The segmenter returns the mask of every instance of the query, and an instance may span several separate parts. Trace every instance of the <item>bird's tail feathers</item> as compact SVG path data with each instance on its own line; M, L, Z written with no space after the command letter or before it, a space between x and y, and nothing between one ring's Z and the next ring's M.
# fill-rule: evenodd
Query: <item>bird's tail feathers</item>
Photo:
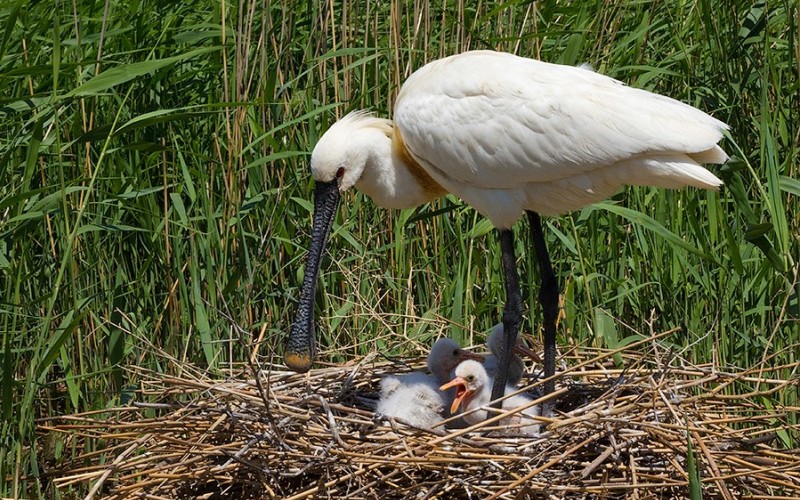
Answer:
M717 152L713 148L702 152L693 154L681 153L666 153L635 158L617 164L618 169L616 174L621 176L622 183L630 185L642 185L676 189L688 186L692 186L705 189L718 190L723 183L719 178L698 163L698 159L709 163L709 159L719 159L725 154L720 148Z
M718 190L723 183L719 178L698 163L692 155L680 154L679 155L659 156L645 159L644 163L649 174L647 180L642 184L666 188L681 188L687 185L705 189ZM701 157L712 150L697 154Z
M690 153L688 156L698 163L724 164L729 158L725 151L720 147L715 145L713 148L695 153Z

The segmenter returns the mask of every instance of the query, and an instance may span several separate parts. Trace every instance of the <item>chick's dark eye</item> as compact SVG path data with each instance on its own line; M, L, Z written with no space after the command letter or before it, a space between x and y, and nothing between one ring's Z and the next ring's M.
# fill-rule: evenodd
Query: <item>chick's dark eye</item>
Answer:
M341 178L344 175L345 171L344 167L339 167L339 169L337 171L336 176L337 178Z

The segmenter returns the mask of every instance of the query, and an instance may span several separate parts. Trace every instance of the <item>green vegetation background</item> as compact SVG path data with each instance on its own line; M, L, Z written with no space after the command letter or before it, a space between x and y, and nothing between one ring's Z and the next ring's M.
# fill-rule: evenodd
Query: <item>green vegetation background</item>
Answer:
M795 361L800 340L798 290L800 187L798 168L800 45L798 38L799 7L794 1L464 2L247 1L237 2L119 0L34 2L6 0L0 6L0 325L2 336L0 460L0 496L60 496L48 479L75 450L75 442L49 437L34 445L37 427L49 416L114 407L125 402L138 381L126 368L134 366L179 374L189 363L224 378L243 360L279 361L281 340L291 321L309 239L312 183L306 163L317 138L336 119L352 109L369 108L387 117L403 78L426 61L470 49L491 48L570 65L588 62L599 72L697 106L732 125L723 147L738 159L715 171L727 182L722 193L631 188L598 205L546 222L546 233L564 295L559 343L614 347L649 332L681 327L666 343L675 349L675 362L714 363L723 368L763 366L767 377L791 377L780 365ZM499 318L504 298L496 236L487 221L451 196L416 210L384 211L359 194L350 192L342 202L317 298L322 362L339 363L375 349L387 354L413 353L442 333L476 344ZM525 328L538 333L537 277L524 230L517 242L530 312ZM798 393L786 391L761 404L797 404ZM781 435L785 447L796 445L797 436Z

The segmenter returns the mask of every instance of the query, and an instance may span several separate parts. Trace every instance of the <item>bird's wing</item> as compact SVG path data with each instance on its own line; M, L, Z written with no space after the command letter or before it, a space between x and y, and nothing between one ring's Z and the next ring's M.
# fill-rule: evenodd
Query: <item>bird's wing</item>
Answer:
M700 162L726 157L716 145L727 125L690 106L667 97L628 87L618 81L587 69L546 63L490 51L475 51L439 60L425 66L408 78L398 97L394 119L409 152L424 166L442 177L483 188L512 188L524 183L548 182L564 179L635 157L659 152L696 154Z

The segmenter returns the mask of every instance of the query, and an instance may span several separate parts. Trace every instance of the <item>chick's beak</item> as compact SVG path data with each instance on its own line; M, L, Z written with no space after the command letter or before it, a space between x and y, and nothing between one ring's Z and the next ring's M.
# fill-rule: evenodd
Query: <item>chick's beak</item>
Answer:
M517 354L526 356L535 362L541 364L542 360L540 356L534 351L523 344L519 344L513 348Z
M466 381L461 377L457 377L449 382L441 386L439 390L445 391L453 387L456 387L456 395L450 409L451 413L455 414L466 398L471 394L468 389Z

